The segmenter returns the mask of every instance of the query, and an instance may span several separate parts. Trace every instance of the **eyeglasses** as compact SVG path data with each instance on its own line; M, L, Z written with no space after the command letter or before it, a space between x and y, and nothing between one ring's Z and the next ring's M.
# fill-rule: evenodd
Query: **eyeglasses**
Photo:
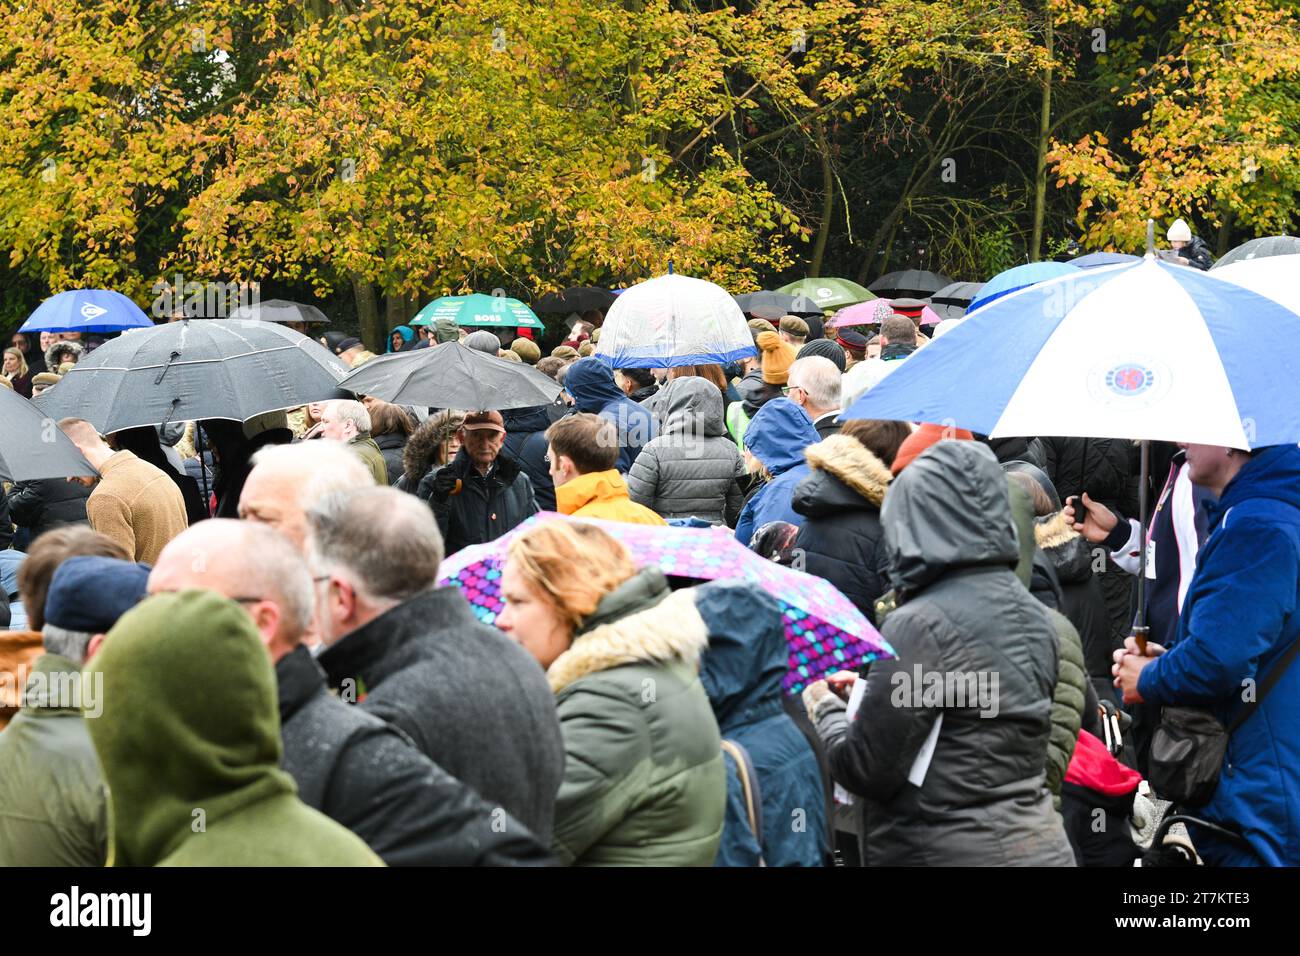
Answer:
M783 386L781 391L783 395L788 397L793 390L806 391L803 387L799 386L789 386Z

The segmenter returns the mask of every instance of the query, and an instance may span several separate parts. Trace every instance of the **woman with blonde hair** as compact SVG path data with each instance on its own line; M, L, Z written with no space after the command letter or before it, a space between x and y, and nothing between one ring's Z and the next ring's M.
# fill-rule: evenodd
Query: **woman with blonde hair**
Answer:
M552 520L529 529L512 540L502 578L503 607L496 625L535 657L545 670L554 694L566 751L565 770L556 805L551 851L565 864L712 866L723 829L726 788L718 727L697 671L710 634L689 589L672 592L658 567L637 569L624 545L592 523Z
M3 358L3 367L0 376L19 394L31 398L31 385L29 369L22 351L15 347L4 349Z

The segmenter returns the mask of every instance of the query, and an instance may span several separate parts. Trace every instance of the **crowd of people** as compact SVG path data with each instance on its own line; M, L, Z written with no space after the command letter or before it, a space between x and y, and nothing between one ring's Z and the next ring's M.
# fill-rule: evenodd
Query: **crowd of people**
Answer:
M1133 863L1162 708L1203 707L1234 728L1215 790L1186 839L1207 864L1300 864L1300 669L1285 670L1300 627L1300 449L1154 445L1150 487L1143 488L1135 442L1055 437L992 440L951 426L843 418L844 409L930 342L912 316L890 314L872 336L795 316L750 320L755 355L736 364L614 370L597 356L599 312L546 356L532 338L439 323L391 330L389 352L453 342L538 368L564 389L556 404L506 410L409 407L351 394L241 422L213 421L103 435L78 418L57 423L100 477L17 482L0 493L0 544L12 618L0 639L0 865L1071 865ZM881 632L896 655L813 682L795 697L782 691L789 653L777 599L747 580L693 581L644 565L601 522L712 527L765 557L829 581ZM509 534L495 625L482 623L459 587L438 584L445 557ZM14 389L35 389L70 352L43 334L38 355L22 335L4 355ZM1132 637L1139 552L1148 548L1144 643ZM355 338L327 332L321 343L353 365L372 357ZM1156 503L1147 529L1134 516L1143 493ZM1276 673L1268 696L1242 695ZM526 520L550 510L579 520Z

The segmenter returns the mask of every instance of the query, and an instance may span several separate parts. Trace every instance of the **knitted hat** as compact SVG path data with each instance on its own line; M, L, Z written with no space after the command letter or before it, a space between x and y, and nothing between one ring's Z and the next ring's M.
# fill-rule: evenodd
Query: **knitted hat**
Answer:
M534 365L541 359L541 351L537 344L530 339L519 337L513 341L510 348L521 360L530 365Z
M797 354L798 359L809 357L825 357L834 363L841 373L845 371L846 359L843 348L833 341L826 339L818 339L807 343L801 347Z
M932 446L945 439L973 440L973 434L966 429L954 428L936 424L923 424L900 444L891 469L892 474L896 476L917 457Z
M788 379L788 372L795 359L795 350L781 339L775 331L764 331L758 335L756 344L761 351L761 365L763 381L768 384L785 385Z
M146 565L100 556L75 556L67 559L54 571L46 597L45 616L46 624L69 631L96 634L108 632L122 615L145 597L150 568Z
M1176 241L1191 242L1192 236L1189 225L1181 218L1177 218L1167 232L1167 239L1170 241Z
M798 338L806 338L809 333L809 327L807 322L803 319L793 315L786 315L780 319L779 327L780 331Z
M577 349L570 346L561 345L552 350L551 356L562 359L567 362L572 361L576 361L580 356Z

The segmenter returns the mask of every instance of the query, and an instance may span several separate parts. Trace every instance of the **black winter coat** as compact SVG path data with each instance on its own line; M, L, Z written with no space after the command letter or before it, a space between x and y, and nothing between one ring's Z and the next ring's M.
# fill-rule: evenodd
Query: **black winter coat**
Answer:
M505 809L545 845L550 846L556 798L564 771L565 752L553 695L543 670L529 653L494 627L480 623L457 587L442 587L416 595L331 645L317 657L332 687L344 689L344 680L357 692L361 709L395 726L413 740L418 749L449 774L473 788L488 804Z
M1068 618L1078 631L1083 647L1085 667L1090 678L1110 681L1113 652L1119 645L1112 640L1107 607L1099 583L1094 576L1092 550L1088 542L1068 526L1062 513L1035 519L1035 536L1039 546L1050 562L1060 587L1059 611Z
M851 436L834 435L804 449L812 472L795 487L791 508L805 518L794 543L803 555L804 571L827 580L847 596L874 625L875 621L874 602L890 588L879 510L891 480L890 470L868 449Z
M1041 437L1039 441L1044 453L1043 470L1054 485L1061 503L1065 504L1068 498L1086 492L1092 500L1125 514L1134 513L1137 467L1137 450L1131 441L1120 439L1098 439L1067 437Z
M531 482L538 510L556 511L555 489L546 460L548 444L544 431L570 411L563 404L506 410L501 413L507 433L502 453L515 459Z
M388 865L472 866L477 865L544 865L551 862L550 854L520 822L495 808L420 752L405 734L362 709L348 706L327 692L324 673L305 647L299 647L276 663L283 746L282 768L295 779L301 800L359 835Z
M8 493L10 516L15 525L29 529L32 541L44 532L66 524L87 523L86 502L92 490L78 483L56 478L17 482Z
M444 538L446 554L450 555L464 547L493 540L510 530L538 511L532 483L515 459L504 454L498 456L487 476L480 475L463 447L453 461L444 467L451 470L461 481L461 488L442 502L430 498L434 480L442 469L432 468L420 482L417 495L430 503Z
M385 463L389 485L394 486L404 473L403 453L407 440L407 436L400 433L388 433L378 436L371 436L380 451Z
M886 544L901 602L885 621L883 633L899 657L872 663L857 720L847 723L842 702L830 694L818 704L816 718L836 781L864 800L866 862L872 865L1004 865L1071 866L1075 861L1046 784L1045 771L1058 652L1056 631L1046 611L1025 589L1013 571L1019 557L1005 483L994 456L979 443L951 441L938 443L900 474L881 511ZM943 716L932 757L919 786L909 781L910 771L939 717ZM936 677L942 692L937 703L931 693Z

